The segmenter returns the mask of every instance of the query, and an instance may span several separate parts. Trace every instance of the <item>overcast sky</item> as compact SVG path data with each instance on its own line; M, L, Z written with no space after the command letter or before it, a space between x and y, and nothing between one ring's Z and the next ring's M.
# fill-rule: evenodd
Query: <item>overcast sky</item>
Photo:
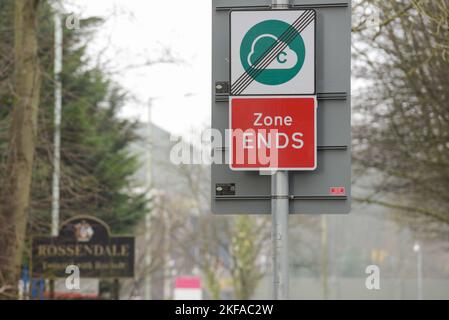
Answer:
M79 13L81 17L98 16L107 18L107 22L98 31L94 41L90 43L90 55L94 57L103 51L102 60L111 62L120 72L113 78L137 98L136 102L130 102L123 111L121 116L148 121L147 102L151 97L155 97L152 115L153 122L172 133L185 134L193 127L209 125L210 121L211 36L211 1L204 0L188 1L182 0L160 1L128 0L75 0L73 6L66 6L67 10ZM130 69L125 66L141 63L145 58L156 59L160 57L165 47L171 49L174 55L185 62L174 65L163 64L150 67Z

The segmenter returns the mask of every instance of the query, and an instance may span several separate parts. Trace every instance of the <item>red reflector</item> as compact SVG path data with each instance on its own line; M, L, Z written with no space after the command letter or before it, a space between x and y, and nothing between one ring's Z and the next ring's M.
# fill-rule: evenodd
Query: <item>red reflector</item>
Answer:
M331 187L329 191L331 195L340 196L341 196L346 194L345 187Z

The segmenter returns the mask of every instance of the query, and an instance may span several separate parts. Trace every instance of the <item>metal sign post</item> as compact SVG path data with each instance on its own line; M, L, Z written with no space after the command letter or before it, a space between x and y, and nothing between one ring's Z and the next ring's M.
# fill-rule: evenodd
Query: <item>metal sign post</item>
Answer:
M271 178L271 200L272 222L272 239L273 261L273 300L287 300L289 297L289 288L288 284L289 272L288 245L288 229L289 207L289 176L288 171L276 171ZM289 6L289 0L272 0L272 9L284 9Z
M289 271L288 246L288 229L289 207L289 178L288 171L278 171L272 175L271 182L272 193L271 197L272 225L272 239L273 261L273 299L278 300L284 300L288 299L289 295L288 279Z

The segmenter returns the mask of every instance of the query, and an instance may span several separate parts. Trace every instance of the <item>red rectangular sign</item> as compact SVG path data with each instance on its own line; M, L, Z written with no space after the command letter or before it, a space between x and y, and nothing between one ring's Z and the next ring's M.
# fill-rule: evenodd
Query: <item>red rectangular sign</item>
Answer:
M230 136L230 169L235 170L252 170L275 169L305 171L315 170L317 161L316 134L316 113L317 105L315 96L278 96L274 97L230 97Z

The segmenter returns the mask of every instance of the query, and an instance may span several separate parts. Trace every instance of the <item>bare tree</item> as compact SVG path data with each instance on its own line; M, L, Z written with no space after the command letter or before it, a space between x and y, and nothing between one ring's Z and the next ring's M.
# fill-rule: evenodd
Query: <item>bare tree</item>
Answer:
M437 229L444 232L449 225L449 197L447 191L449 187L449 110L447 103L449 96L449 0L426 1L422 0L389 1L381 0L357 1L356 11L371 6L380 11L380 29L374 32L366 28L354 27L354 56L355 76L362 87L357 94L354 123L354 155L357 173L372 176L373 185L368 186L371 190L356 199L367 203L380 205L400 210L401 214L396 216L399 220L433 233Z
M210 207L210 166L198 164L196 165L184 164L177 166L166 164L170 166L170 170L176 170L186 187L186 192L166 200L166 210L170 216L170 233L172 241L171 250L176 252L175 256L183 260L180 264L187 270L197 268L201 271L210 297L214 299L220 299L224 282L228 282L234 296L239 299L248 299L252 297L259 282L267 269L267 260L262 257L269 256L270 244L270 237L269 216L217 216L212 213ZM193 152L200 152L189 145Z

